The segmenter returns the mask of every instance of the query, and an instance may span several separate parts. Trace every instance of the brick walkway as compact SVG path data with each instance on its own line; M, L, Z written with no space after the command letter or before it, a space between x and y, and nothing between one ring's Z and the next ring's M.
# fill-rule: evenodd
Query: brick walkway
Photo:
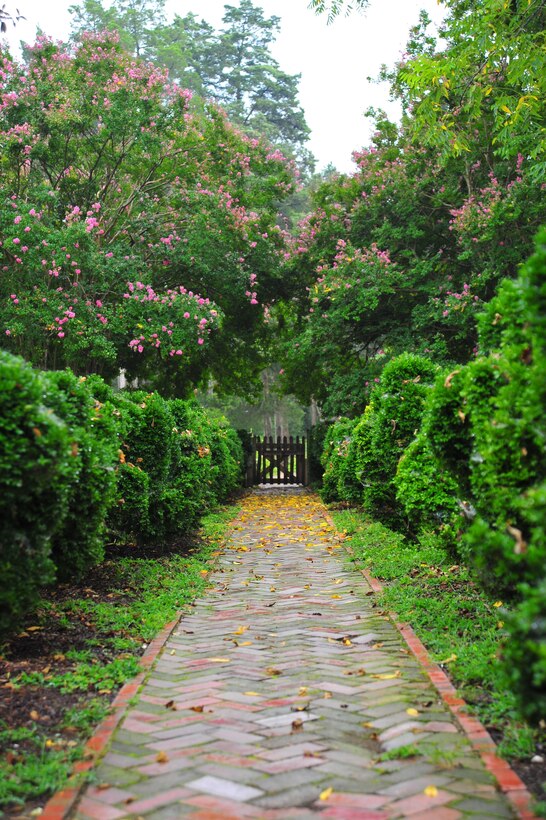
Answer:
M120 727L75 812L78 820L128 818L227 820L234 818L338 818L367 820L410 817L414 820L455 820L459 818L513 818L509 804L495 788L488 773L389 618L374 606L374 595L360 574L348 565L318 499L305 493L255 493L248 497L212 580L213 588L176 627L145 686Z

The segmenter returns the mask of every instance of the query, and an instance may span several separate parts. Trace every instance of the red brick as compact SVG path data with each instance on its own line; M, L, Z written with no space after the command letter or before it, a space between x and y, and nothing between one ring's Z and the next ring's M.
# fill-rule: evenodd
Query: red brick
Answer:
M92 820L114 820L127 816L127 811L123 811L114 807L107 806L103 803L93 800L84 796L78 806L78 813L85 818L92 818Z
M124 816L130 813L131 815L143 813L172 803L178 803L191 794L189 790L182 788L175 788L144 799L132 802L128 806ZM106 820L106 818L97 818L97 820Z

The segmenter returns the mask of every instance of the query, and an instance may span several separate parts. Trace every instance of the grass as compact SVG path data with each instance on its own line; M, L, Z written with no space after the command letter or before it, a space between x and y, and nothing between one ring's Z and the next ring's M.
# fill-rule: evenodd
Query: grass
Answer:
M36 721L33 726L11 728L0 723L0 807L20 805L41 799L61 787L69 775L75 761L82 757L85 741L108 712L112 694L139 671L139 656L143 648L165 624L174 619L179 612L203 593L208 585L207 576L220 549L229 524L238 510L231 505L204 516L195 548L184 554L172 553L156 558L121 558L108 561L108 574L112 581L112 590L103 601L84 597L42 605L42 621L46 630L48 617L54 614L56 621L70 628L73 619L84 619L91 628L85 648L71 649L61 656L65 668L57 671L53 668L19 674L11 679L10 686L14 690L27 688L31 694L35 687L47 687L67 695L80 694L78 705L66 707L58 717L58 725L43 727Z
M539 735L518 718L515 699L507 685L501 662L502 643L505 635L503 619L503 604L488 597L473 580L467 568L456 563L434 535L423 535L417 543L411 542L377 522L372 522L354 510L332 511L332 516L338 529L346 534L352 560L357 567L366 569L385 584L378 604L395 613L401 621L410 623L428 649L433 659L447 670L461 694L481 720L496 737L503 736L498 746L500 755L514 759L529 759L536 747Z
M50 739L44 739L38 731L30 729L7 730L0 725L0 746L10 748L0 765L0 806L21 805L35 796L51 793L61 787L66 780L73 764L82 757L81 747L77 740L61 742ZM24 744L25 754L18 754L18 749Z

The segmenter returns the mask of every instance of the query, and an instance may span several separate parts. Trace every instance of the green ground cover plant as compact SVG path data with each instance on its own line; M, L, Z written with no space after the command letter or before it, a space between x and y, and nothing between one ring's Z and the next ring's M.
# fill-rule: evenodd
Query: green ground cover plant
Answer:
M200 531L189 539L149 549L146 554L118 555L114 545L102 563L79 585L65 585L44 604L24 630L1 649L0 667L8 685L0 689L0 811L18 807L23 812L43 805L47 796L64 784L75 761L82 757L85 740L108 711L110 702L117 689L137 673L141 651L161 628L207 589L207 575L221 547L229 522L237 512L236 506L217 508L203 519ZM42 630L51 636L50 651L35 668L29 668L29 662L20 662L25 644ZM48 721L47 700L56 704L55 722Z

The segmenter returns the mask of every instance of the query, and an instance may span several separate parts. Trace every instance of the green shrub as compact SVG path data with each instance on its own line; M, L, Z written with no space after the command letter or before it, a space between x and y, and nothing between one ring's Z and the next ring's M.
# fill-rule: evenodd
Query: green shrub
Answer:
M174 484L179 495L180 506L178 514L179 525L185 531L189 530L197 521L199 514L213 505L217 499L215 491L218 468L213 463L212 459L210 433L205 411L194 401L172 400L170 404L175 421L179 443L179 460Z
M118 535L135 536L150 532L149 512L150 502L150 477L140 466L127 462L118 464L116 473L117 477L116 494L108 512L107 522L110 529Z
M52 537L61 526L67 514L72 483L77 478L78 467L74 452L77 443L65 422L44 404L44 378L20 358L1 352L0 357L0 633L11 627L35 604L38 588L54 577L54 565L50 557Z
M37 601L37 589L55 578L79 577L103 558L106 524L116 536L128 539L158 539L192 529L207 509L226 497L241 483L244 460L240 438L223 420L213 419L194 401L165 400L156 393L114 391L97 376L78 378L70 371L38 373L18 357L0 353L0 518L0 631L8 631Z
M514 692L518 698L523 716L532 723L537 724L543 720L546 713L546 579L532 585L526 585L521 588L522 600L514 610L506 616L510 638L503 650L502 656L510 690Z
M355 461L363 487L362 500L364 508L367 512L392 526L402 526L404 517L403 512L396 498L395 476L398 463L404 451L419 431L426 401L438 368L428 359L413 354L405 353L390 361L384 368L378 386L372 395L370 405L372 409L365 414L365 421L359 431Z
M519 599L512 614L506 617L510 636L504 651L506 673L519 700L522 713L535 722L543 717L546 707L546 583L543 579L546 558L546 229L539 234L536 252L522 268L518 280L504 282L479 321L479 346L484 354L437 383L423 427L436 456L450 471L457 484L460 497L466 499L467 517L472 520L460 540L460 551L466 561L476 568L483 584L502 597Z
M459 488L459 495L464 498L468 495L470 486L468 468L473 445L465 400L463 396L464 368L460 367L448 372L440 372L436 379L434 388L428 400L422 426L422 434L427 441L437 462L453 476Z
M456 483L449 472L441 469L424 435L420 433L416 439L407 447L399 461L394 481L396 492L396 498L403 508L409 530L415 534L424 529L437 531L460 517L459 503Z
M533 312L533 295L540 291L538 284L531 285L527 266L523 267L518 283L504 282L480 322L480 340L483 335L488 345L496 341L500 346L438 381L422 428L439 462L450 471L458 487L458 495L465 503L470 522L459 543L462 556L476 567L483 584L505 596L516 595L518 584L542 575L546 552L543 543L530 538L529 508L526 493L546 477L546 424L544 418L543 362L541 353L534 354L541 342L533 330L542 324ZM535 280L538 276L537 259L543 258L543 276L546 280L546 253L541 249L532 262Z
M320 493L322 498L327 502L343 500L350 500L351 490L349 489L351 480L356 484L356 478L354 473L348 465L349 450L352 433L357 423L354 419L341 418L328 428L325 439L325 445L322 457L322 463L324 468L323 483Z
M163 506L164 492L171 487L171 478L179 463L179 445L175 422L168 402L156 393L149 394L142 391L113 392L109 394L115 406L120 436L117 490L108 517L108 526L116 533L117 537L150 540L164 536L169 529L166 524ZM169 498L168 504L169 510L172 505Z
M61 581L73 577L80 578L88 568L100 562L104 556L105 518L114 498L116 482L115 469L118 460L115 409L110 403L102 404L93 397L84 378L78 378L69 370L44 373L44 402L68 424L75 439L72 454L77 468L71 484L67 513L61 526L57 528L52 541L52 557L57 569L57 576Z

